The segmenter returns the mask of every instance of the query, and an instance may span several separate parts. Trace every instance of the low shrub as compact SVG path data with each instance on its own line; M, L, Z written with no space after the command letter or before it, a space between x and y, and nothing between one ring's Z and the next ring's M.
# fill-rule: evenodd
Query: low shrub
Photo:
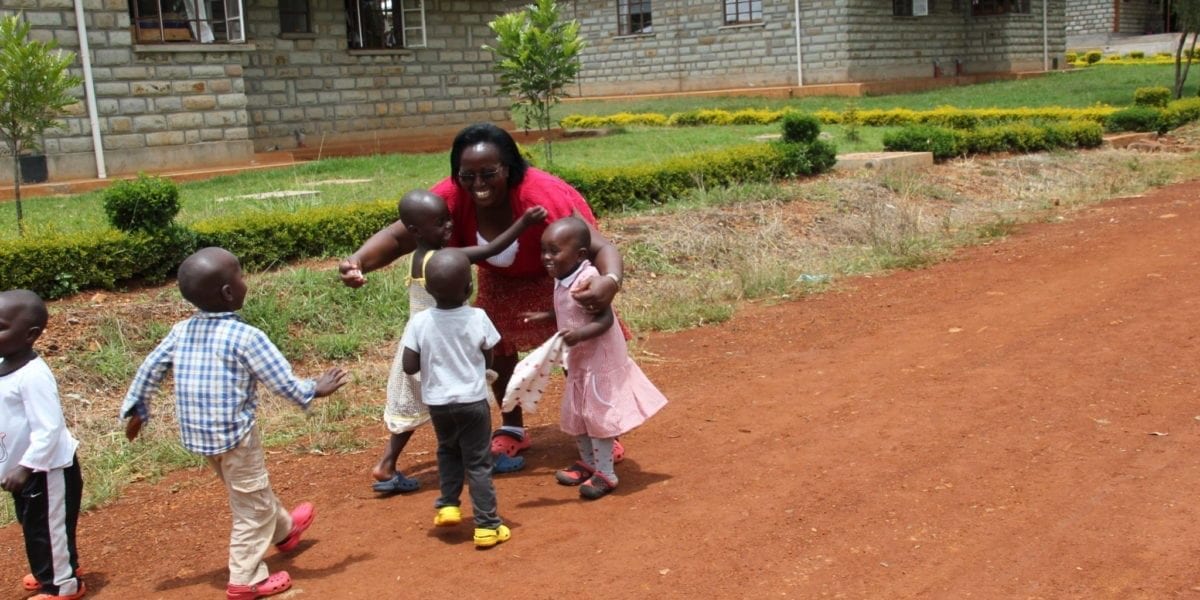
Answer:
M1067 63L1072 63L1076 62L1078 58L1078 53L1071 51L1065 52L1065 59Z
M1143 59L1145 57L1145 53L1142 51L1135 51L1128 52L1128 58L1132 59L1137 60Z
M1105 127L1108 131L1117 132L1133 131L1142 132L1158 131L1163 124L1163 115L1161 109L1145 106L1134 106L1113 112L1105 121Z
M1085 53L1084 57L1085 61L1089 64L1094 64L1100 61L1103 57L1102 51L1094 50Z
M1135 90L1134 95L1134 104L1138 106L1146 106L1162 108L1167 106L1171 99L1172 93L1170 89L1164 86L1154 86L1152 87L1140 87Z
M944 160L963 155L967 150L963 133L956 130L928 125L911 125L896 131L889 132L883 136L883 143L885 150L894 151L908 151L931 152L936 160Z
M1161 129L1166 130L1173 129L1194 121L1200 120L1200 98L1194 97L1169 102L1167 106L1161 113L1162 119Z
M178 186L170 179L139 174L136 179L119 181L109 186L103 193L103 208L111 225L119 230L127 232L156 230L168 227L178 213L180 207Z
M807 144L816 141L820 131L820 123L817 118L809 114L794 112L785 115L782 120L782 138L784 142Z

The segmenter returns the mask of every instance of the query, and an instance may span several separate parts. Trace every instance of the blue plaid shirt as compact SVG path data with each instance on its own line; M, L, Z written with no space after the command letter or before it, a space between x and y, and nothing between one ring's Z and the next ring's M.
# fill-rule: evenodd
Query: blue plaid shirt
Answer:
M205 455L216 455L232 449L254 427L257 402L256 385L261 380L269 389L306 409L314 396L315 381L298 379L293 375L290 364L264 332L247 324L234 312L199 312L192 317L175 325L167 336L147 357L138 370L121 407L120 416L124 418L137 414L144 420L149 420L149 401L158 390L168 369L173 367L177 412L182 443L188 450Z

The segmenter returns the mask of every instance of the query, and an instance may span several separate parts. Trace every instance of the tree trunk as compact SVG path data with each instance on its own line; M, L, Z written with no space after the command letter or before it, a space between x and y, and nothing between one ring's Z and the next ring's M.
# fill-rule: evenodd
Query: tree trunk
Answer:
M1200 31L1196 33L1193 33L1193 37L1191 45L1188 51L1188 58L1186 63L1185 63L1176 99L1182 98L1183 88L1187 79L1189 70L1192 63L1192 58L1195 53L1195 49L1197 42L1197 36L1200 35Z
M14 192L16 208L16 212L18 231L20 237L24 237L23 214L20 191L21 179L19 164L19 149L14 147L13 162L14 186Z
M1175 75L1174 96L1175 100L1181 98L1183 85L1182 74L1182 60L1183 50L1186 43L1187 31L1181 33L1175 56Z

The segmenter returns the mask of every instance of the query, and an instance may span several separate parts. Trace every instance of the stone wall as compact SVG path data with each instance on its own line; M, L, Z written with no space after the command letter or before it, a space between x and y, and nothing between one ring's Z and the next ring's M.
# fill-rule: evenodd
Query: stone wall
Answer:
M1115 16L1113 0L1073 0L1067 12L1067 18L1066 31L1068 35L1112 34Z
M653 5L653 34L616 37L616 13L609 0L578 0L573 6L589 47L585 50L577 95L597 95L796 85L798 79L793 4L786 0L763 1L763 23L752 26L721 27L720 5L707 0L664 0ZM821 0L802 2L800 25L803 83L812 84L933 77L936 63L942 76L954 75L957 60L964 74L1042 69L1043 63L1042 2L1034 0L1031 14L970 17L947 1L933 2L929 16L893 17L891 3L866 0L851 1ZM1064 0L1049 0L1048 39L1049 56L1060 63L1065 47Z
M310 0L313 34L280 34L276 0L253 0L254 9L248 9L248 38L254 42L255 50L249 54L245 74L252 134L257 149L296 146L295 131L304 132L307 145L348 140L367 132L374 136L392 136L418 129L429 131L456 129L469 122L508 120L509 99L495 95L496 80L491 71L492 55L479 47L492 39L486 22L506 8L481 0L426 0L427 48L387 50L348 50L347 21L343 0Z

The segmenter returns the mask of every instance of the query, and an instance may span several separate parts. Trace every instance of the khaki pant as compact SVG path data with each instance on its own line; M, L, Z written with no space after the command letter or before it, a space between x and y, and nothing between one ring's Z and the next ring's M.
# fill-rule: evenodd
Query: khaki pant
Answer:
M233 449L219 455L205 457L227 489L232 516L232 525L228 563L230 574L229 583L239 585L251 585L262 581L270 575L263 559L272 544L282 541L292 529L291 517L271 489L258 429L256 425Z

